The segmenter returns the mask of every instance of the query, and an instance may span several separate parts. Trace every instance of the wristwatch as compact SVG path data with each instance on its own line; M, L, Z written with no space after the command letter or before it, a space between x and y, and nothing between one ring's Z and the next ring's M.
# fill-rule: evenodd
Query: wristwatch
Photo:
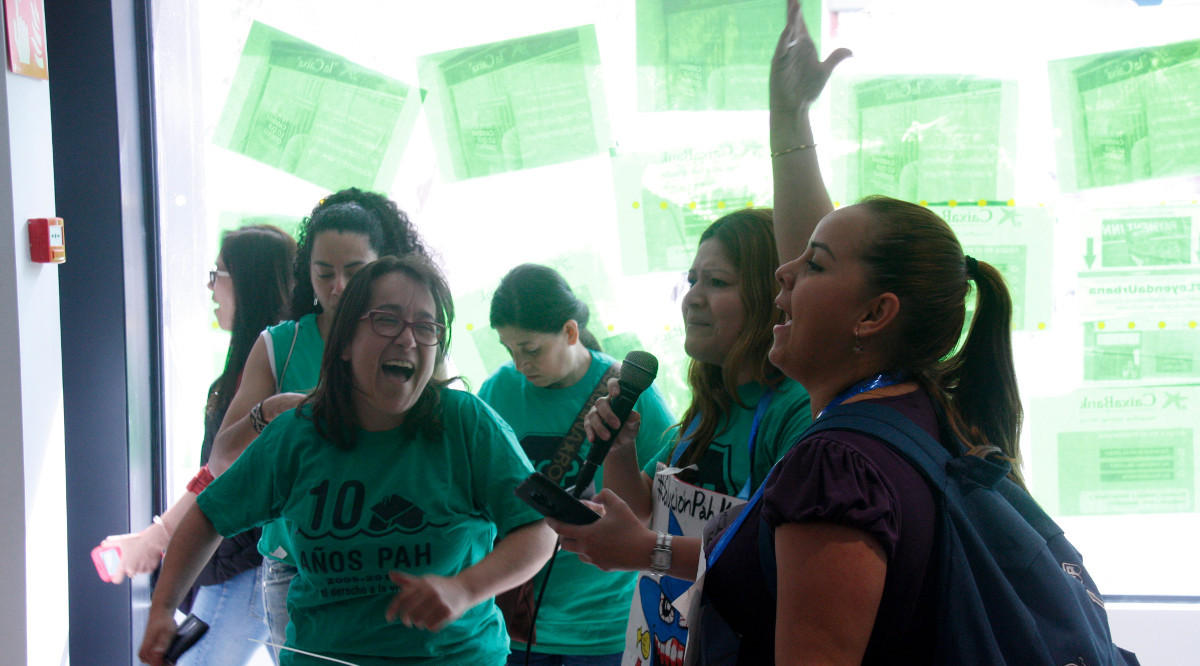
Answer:
M670 569L672 562L672 551L671 547L673 536L668 533L664 533L658 532L655 546L651 554L651 561L650 568L652 572L659 574L664 574Z

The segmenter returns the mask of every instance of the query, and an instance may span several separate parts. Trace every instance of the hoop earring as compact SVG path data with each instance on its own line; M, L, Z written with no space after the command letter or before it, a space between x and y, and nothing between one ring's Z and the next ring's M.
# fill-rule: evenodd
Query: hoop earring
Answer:
M313 306L315 307L319 306L319 301L317 297L315 296L314 295Z

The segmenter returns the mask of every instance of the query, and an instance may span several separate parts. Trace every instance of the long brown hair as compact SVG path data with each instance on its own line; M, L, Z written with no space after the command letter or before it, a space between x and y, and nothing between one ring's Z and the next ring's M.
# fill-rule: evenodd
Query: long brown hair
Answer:
M1016 463L1020 461L1019 438L1023 412L1016 379L1011 340L1011 298L1003 278L997 269L983 261L968 261L950 225L926 207L876 195L859 203L870 214L873 224L862 248L871 286L877 291L894 293L899 299L899 337L895 342L891 369L909 372L941 405L951 432L969 447L970 454L983 456L999 453L1014 463L1011 476L1017 483L1023 483ZM964 327L969 281L975 281L976 310L963 346L951 355Z
M784 377L766 358L773 342L772 327L784 321L784 313L773 304L778 289L774 276L778 258L773 226L773 210L768 208L753 208L732 212L713 222L700 236L700 243L710 240L720 243L738 275L741 299L746 315L745 324L722 366L694 359L690 361L687 380L693 397L681 420L680 437L688 425L696 421L696 426L690 435L691 442L678 463L682 467L698 462L704 455L717 432L717 425L735 402L745 409L737 394L737 376L745 368L750 369L752 380L766 386L777 386Z
M435 371L416 402L405 415L401 430L407 436L420 432L430 437L437 437L442 431L440 392L454 380L438 378L437 368L441 368L449 349L451 328L454 316L454 305L449 287L440 270L423 254L410 254L401 257L386 256L362 268L349 281L337 308L323 354L318 385L296 412L313 422L318 433L342 450L352 449L356 442L356 430L361 423L353 403L354 383L350 363L342 358L343 351L352 344L361 318L369 308L374 285L378 278L391 273L401 273L417 284L428 288L433 298L437 322L446 326L446 335L438 346Z
M220 254L232 283L235 307L230 341L223 373L211 385L205 413L205 431L201 451L201 464L206 464L217 432L235 392L247 359L262 330L285 319L291 286L290 274L297 245L289 234L272 225L248 225L227 232L222 236Z

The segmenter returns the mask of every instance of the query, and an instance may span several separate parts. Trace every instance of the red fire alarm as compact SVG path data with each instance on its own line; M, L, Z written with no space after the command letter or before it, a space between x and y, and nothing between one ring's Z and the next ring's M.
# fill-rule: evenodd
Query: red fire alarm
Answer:
M62 218L39 218L29 220L28 224L31 256L32 261L42 263L65 263L64 223Z

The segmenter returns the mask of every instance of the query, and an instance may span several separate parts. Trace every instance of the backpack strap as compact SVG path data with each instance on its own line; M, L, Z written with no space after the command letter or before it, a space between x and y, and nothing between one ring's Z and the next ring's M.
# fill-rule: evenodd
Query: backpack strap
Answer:
M975 456L955 456L913 421L892 408L869 402L858 402L839 406L809 427L800 440L821 431L834 429L853 431L878 439L904 456L929 482L937 495L943 495L952 478L955 482L973 484L995 490L1046 540L1062 534L1062 530L1028 492L1007 478L1011 469L1007 462L1000 462Z
M1009 471L1008 465L973 456L956 457L916 423L892 408L864 401L839 405L823 414L800 436L799 441L826 430L840 430L856 432L878 440L894 449L913 465L929 483L937 501L941 502L952 476L996 490L1047 540L1063 532L1028 493L1006 478ZM774 591L777 578L774 537L771 527L760 518L758 543L761 569L770 588Z
M905 457L938 490L944 489L948 481L946 466L954 459L950 452L913 421L891 408L866 402L858 402L839 406L814 422L801 437L801 441L819 432L827 430L847 430L870 436L889 445Z

